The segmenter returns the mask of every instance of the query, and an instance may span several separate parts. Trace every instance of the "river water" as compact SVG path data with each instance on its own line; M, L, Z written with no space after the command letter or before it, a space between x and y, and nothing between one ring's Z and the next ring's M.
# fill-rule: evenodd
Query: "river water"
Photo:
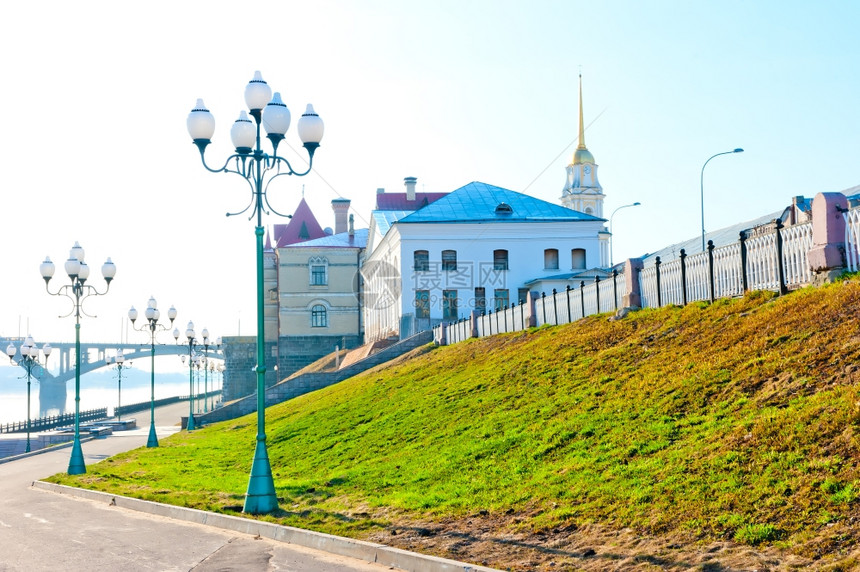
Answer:
M151 375L149 371L134 369L124 369L122 375L121 394L118 387L119 380L116 371L92 372L81 377L81 394L80 407L81 411L106 407L110 415L119 402L123 405L127 405L149 401L151 394ZM27 382L25 370L12 367L0 367L0 425L9 423L27 420ZM172 372L160 374L156 371L155 399L160 399L189 394L189 378L187 373ZM32 420L40 416L39 389L38 379L34 377L31 381L30 395L31 399L30 414ZM74 413L74 381L67 383L66 413ZM201 375L199 382L195 377L194 386L194 394L202 393L204 389L204 380ZM210 379L208 385L211 392L220 382ZM64 413L55 409L45 412L49 415ZM201 412L204 406L201 401L198 405ZM212 407L211 401L208 408Z

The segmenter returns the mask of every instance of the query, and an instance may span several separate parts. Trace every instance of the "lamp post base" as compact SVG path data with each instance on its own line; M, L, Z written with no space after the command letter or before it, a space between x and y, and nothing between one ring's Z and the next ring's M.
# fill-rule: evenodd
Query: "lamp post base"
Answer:
M278 509L278 504L274 486L272 473L266 447L265 440L258 440L246 495L243 512L250 514L263 514L272 512Z
M74 475L82 474L86 473L86 468L82 451L81 444L79 437L76 435L73 443L72 452L68 468L67 474Z
M158 440L156 434L155 427L154 423L151 423L150 428L147 444L146 446L149 448L154 448L159 446Z

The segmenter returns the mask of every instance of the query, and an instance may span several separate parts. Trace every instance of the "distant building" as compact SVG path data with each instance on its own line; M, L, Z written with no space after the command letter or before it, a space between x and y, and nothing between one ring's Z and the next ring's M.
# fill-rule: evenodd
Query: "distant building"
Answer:
M292 242L277 248L277 312L278 366L284 376L339 348L353 348L363 344L363 327L360 309L360 267L367 239L367 229L354 230L352 215L348 215L350 200L337 199L331 202L335 217L335 233L308 240ZM313 216L309 209L303 215L305 228L319 228L315 218L310 223L309 218ZM281 238L289 242L289 236L286 232Z
M605 266L608 253L601 235L604 219L506 189L474 181L450 193L444 194L416 210L374 210L371 219L365 261L363 266L365 331L366 341L405 336L430 327L443 320L450 321L465 317L473 310L482 311L503 307L524 298L532 280L558 275L562 271L581 272L590 268Z

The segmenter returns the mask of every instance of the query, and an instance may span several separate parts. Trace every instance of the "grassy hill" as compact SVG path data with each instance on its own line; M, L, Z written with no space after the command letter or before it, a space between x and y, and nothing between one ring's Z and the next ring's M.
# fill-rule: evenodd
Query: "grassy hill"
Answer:
M267 409L269 452L282 511L265 519L511 569L708 569L817 567L838 570L860 566L860 483L858 429L860 422L860 282L851 280L821 288L802 290L783 297L755 292L742 299L634 312L620 321L597 315L573 324L471 341L435 350ZM53 477L54 481L214 511L240 511L253 451L256 417L250 416L163 440L159 449L142 449L90 466L88 475Z

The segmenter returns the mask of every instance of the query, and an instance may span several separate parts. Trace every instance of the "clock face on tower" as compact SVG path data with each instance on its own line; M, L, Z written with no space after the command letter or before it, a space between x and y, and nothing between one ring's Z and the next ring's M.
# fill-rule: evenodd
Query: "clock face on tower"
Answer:
M585 165L584 167L584 171L587 175L588 174L591 172L591 167L587 165Z

